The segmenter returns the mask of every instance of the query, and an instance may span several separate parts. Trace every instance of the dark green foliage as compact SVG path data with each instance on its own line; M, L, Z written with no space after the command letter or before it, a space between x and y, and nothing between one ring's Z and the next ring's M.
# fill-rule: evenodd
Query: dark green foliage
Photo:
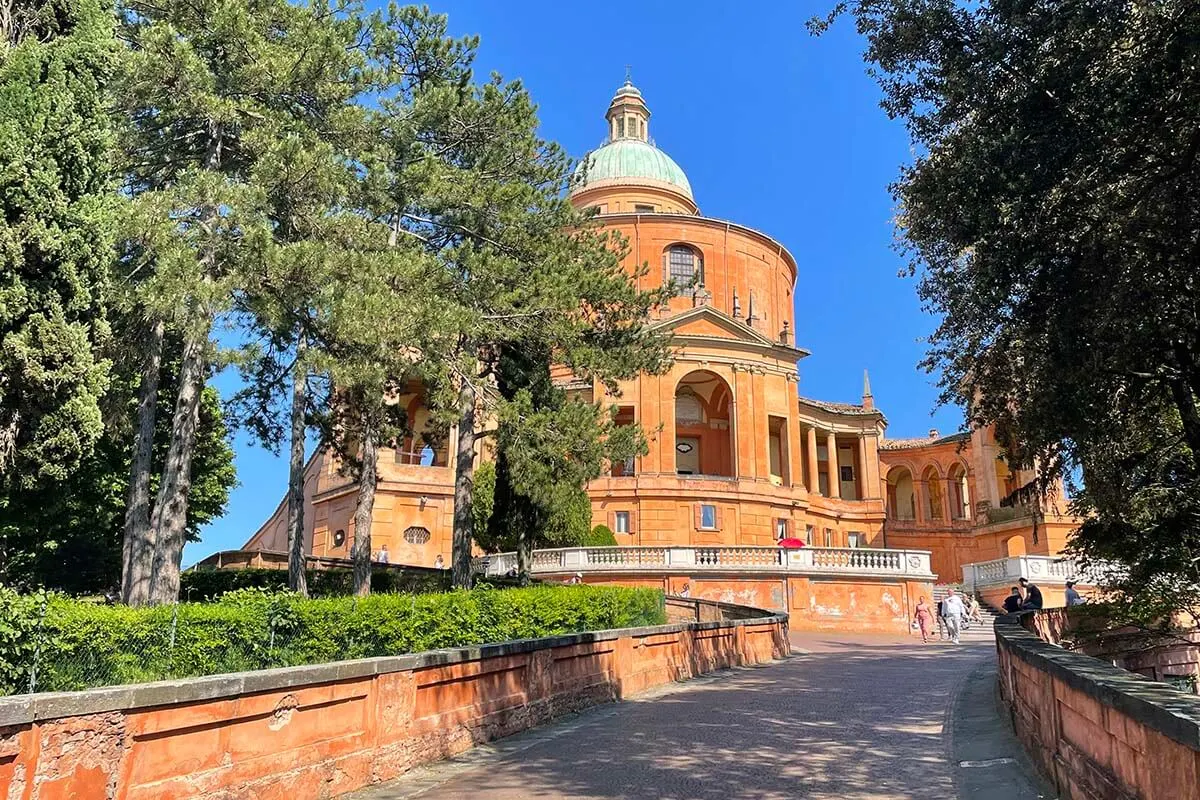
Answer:
M63 481L90 452L102 431L99 401L108 384L109 363L99 352L109 336L106 297L115 239L116 198L110 173L113 137L106 110L106 88L117 60L111 10L96 0L35 1L6 4L0 40L0 234L0 483L30 487L47 480Z
M251 588L284 591L288 589L288 574L286 570L261 568L239 569L213 569L197 568L185 572L181 577L181 597L188 601L211 601L230 591ZM404 568L373 569L371 580L372 593L425 593L443 591L449 588L449 576L445 570L426 568ZM332 597L352 595L354 591L352 570L339 569L306 570L307 585L311 597Z
M0 492L0 582L27 589L42 586L74 594L105 591L118 585L121 568L121 542L130 470L129 432L136 412L129 391L127 409L107 428L91 454L82 460L67 489L57 484ZM187 523L188 539L197 540L201 527L223 513L230 490L237 484L232 451L217 391L207 386L202 397ZM155 464L161 464L169 442L175 359L168 358L160 396L155 438Z
M549 636L574 632L661 624L666 621L661 592L645 589L581 586L549 586L507 590L482 589L438 594L382 594L361 598L309 599L251 589L234 592L215 602L141 608L96 605L54 597L49 602L38 669L38 690L64 690L398 654L465 645ZM28 675L32 654L23 648L0 663L0 676L11 676L0 687L5 691L24 690L20 677ZM18 624L26 630L36 627L37 602L21 601Z
M901 217L902 243L927 308L941 317L924 366L939 374L944 399L968 406L970 425L994 424L1016 466L1039 468L1043 488L1066 476L1082 476L1074 509L1087 517L1073 544L1086 560L1113 560L1130 567L1122 588L1150 603L1167 596L1179 607L1200 601L1200 194L1200 8L1193 0L1130 3L1123 0L1086 0L1069 3L959 2L955 0L857 0L837 6L853 15L868 44L866 58L884 90L884 109L907 123L917 156L893 187Z
M584 546L595 547L606 547L617 546L617 543L614 532L606 525L596 525L589 533L584 542Z

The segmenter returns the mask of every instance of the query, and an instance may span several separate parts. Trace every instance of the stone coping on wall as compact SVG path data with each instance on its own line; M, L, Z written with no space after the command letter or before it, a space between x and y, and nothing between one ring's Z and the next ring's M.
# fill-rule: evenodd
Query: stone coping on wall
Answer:
M1022 625L1021 618L1038 612L1029 611L997 617L995 624L997 645L1031 666L1046 672L1066 685L1087 695L1138 722L1196 751L1200 751L1200 697L1117 667L1093 657L1067 650L1043 640Z
M402 655L380 657L107 687L68 692L52 692L0 697L0 728L74 716L149 708L234 697L239 695L385 674L521 654L552 648L615 640L620 638L782 623L786 624L788 615L726 604L715 604L760 613L756 618L674 623L664 625L594 631L442 649Z

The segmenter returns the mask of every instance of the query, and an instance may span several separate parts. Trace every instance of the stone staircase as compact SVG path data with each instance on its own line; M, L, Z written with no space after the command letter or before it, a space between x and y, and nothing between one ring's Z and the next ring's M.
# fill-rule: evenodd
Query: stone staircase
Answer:
M969 622L960 633L960 643L994 643L994 622L998 615L994 610L981 602L981 612L982 624L975 622ZM933 593L933 600L934 608L946 596L948 587L943 585L935 585Z

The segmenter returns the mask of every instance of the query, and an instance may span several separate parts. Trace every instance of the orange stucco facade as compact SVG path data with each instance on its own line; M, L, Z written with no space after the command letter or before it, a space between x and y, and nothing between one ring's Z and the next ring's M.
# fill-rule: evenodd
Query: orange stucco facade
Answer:
M1025 552L1058 552L1069 524L1040 534L976 524L976 516L901 514L894 507L896 467L908 467L915 496L940 485L939 504L947 501L960 463L970 497L994 497L993 508L1000 508L1000 476L984 475L994 459L995 444L985 436L893 442L884 438L886 418L875 406L866 380L860 404L823 402L798 396L800 362L809 353L795 342L795 310L799 271L795 258L781 243L749 226L702 216L683 171L649 140L649 110L637 89L626 83L615 95L606 114L610 141L583 159L569 190L572 203L593 213L595 225L621 234L629 245L624 265L644 289L672 284L675 294L652 322L672 336L675 359L669 373L622 382L615 394L562 372L555 377L580 399L619 407L618 421L640 424L649 437L649 452L589 484L594 523L610 526L621 545L771 545L783 534L819 546L897 547L933 550L940 580L958 580L960 564L1004 555L1016 536L1026 536ZM449 559L452 521L453 454L421 446L419 389L400 398L411 405L418 433L398 450L381 452L381 478L371 534L376 553L386 545L390 561L431 566L439 555ZM345 558L353 540L354 485L323 452L310 465L305 497L312 553ZM283 505L244 547L281 550L286 548L286 509Z

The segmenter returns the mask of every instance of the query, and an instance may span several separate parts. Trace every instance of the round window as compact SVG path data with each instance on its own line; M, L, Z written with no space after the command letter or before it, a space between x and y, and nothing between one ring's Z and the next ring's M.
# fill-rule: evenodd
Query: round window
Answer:
M410 544L421 545L428 543L431 537L430 531L424 527L414 526L406 529L403 535L406 542Z
M333 536L333 547L341 547L345 544L346 534L344 530L338 529Z

